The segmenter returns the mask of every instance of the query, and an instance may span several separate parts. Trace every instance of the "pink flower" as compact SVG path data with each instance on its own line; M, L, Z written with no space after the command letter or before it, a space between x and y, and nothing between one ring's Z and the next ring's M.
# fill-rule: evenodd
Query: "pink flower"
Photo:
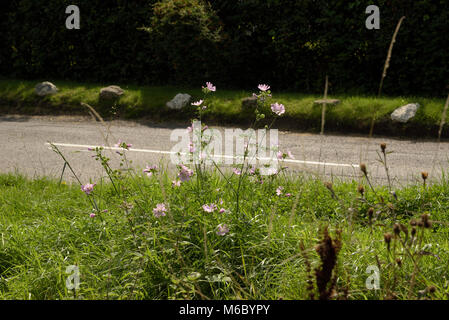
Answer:
M181 170L178 174L178 176L182 182L189 181L191 176L193 175L193 170L192 170L187 167L183 165L181 165Z
M86 184L81 186L81 190L87 194L88 195L90 195L92 193L93 189L96 184Z
M181 183L181 181L177 180L173 180L172 183L172 187L180 187Z
M193 129L192 126L190 126L186 128L187 132L190 133L194 130Z
M233 170L234 174L239 175L241 174L241 170L237 168L234 168Z
M156 165L150 166L147 165L145 169L142 171L147 174L148 177L151 177L153 173L157 171L157 167Z
M113 146L118 148L119 147L126 149L128 149L132 147L132 144L127 144L123 142L119 139L119 141Z
M286 193L285 195L286 197L290 197L291 195L291 193Z
M222 207L219 211L219 213L224 213L227 211L223 208Z
M203 100L199 100L199 101L191 103L191 105L198 106L200 106L203 102Z
M202 88L207 92L211 91L214 92L216 91L216 87L215 86L214 87L212 83L208 82L206 82L206 87L203 86Z
M221 224L217 226L217 230L218 229L216 233L218 234L216 235L222 236L227 235L225 234L229 233L229 227L225 224Z
M295 158L289 149L287 152L288 157L292 159L296 159Z
M153 213L156 218L158 218L162 216L165 216L167 210L164 203L159 203L161 204L157 204L155 208L153 209Z
M122 143L121 139L119 139L119 141L113 146L116 147L120 147Z
M256 170L254 166L252 166L249 170L249 174L252 175L254 175L256 172Z
M282 160L283 158L283 152L282 151L278 151L277 154L277 159Z
M95 151L95 148L89 147L88 146L88 151Z
M90 216L90 218L93 218L97 215L95 213L91 213Z
M282 193L283 187L281 186L280 186L276 189L276 193L279 197Z
M202 206L203 210L206 212L211 213L218 209L216 205L214 204L212 204L208 205L206 204Z
M259 84L258 87L258 89L265 92L266 91L270 89L270 86L265 84Z
M280 104L276 102L277 103L272 104L271 106L271 110L276 114L279 116L285 113L285 108L283 104Z
M192 141L191 143L190 141L189 147L189 151L190 153L194 153L195 152L195 148Z

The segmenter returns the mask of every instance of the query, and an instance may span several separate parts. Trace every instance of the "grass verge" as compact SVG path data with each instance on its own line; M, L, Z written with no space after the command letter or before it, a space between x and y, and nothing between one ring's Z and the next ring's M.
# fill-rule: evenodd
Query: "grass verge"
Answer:
M41 114L59 115L64 114L85 114L89 112L79 104L85 102L97 109L105 118L148 119L158 121L177 120L187 122L195 113L195 107L189 107L181 111L169 110L164 104L180 92L189 93L196 101L202 98L201 90L188 88L135 86L121 85L126 91L116 106L99 103L99 90L108 84L79 83L64 81L54 81L60 92L50 97L39 97L34 94L34 86L40 81L27 81L11 79L0 79L0 113ZM445 98L403 97L383 97L378 99L372 96L348 95L337 95L330 97L342 100L339 105L327 108L325 131L330 132L348 132L368 134L373 114L376 118L374 134L387 134L397 136L420 136L437 137ZM277 122L278 128L303 131L319 132L321 121L321 106L312 103L321 96L292 93L274 93L273 100L286 105L286 113ZM253 92L223 90L218 88L202 118L211 124L234 125L248 125L254 116L253 111L242 108L242 99L251 96ZM415 117L406 124L393 123L390 118L390 113L403 104L418 102L421 106ZM449 137L444 129L442 137ZM265 119L268 124L270 119Z

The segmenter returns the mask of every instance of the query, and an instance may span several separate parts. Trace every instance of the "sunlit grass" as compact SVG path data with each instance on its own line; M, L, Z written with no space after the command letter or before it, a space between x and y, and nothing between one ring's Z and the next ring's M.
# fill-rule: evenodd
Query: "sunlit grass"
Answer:
M307 274L300 244L303 243L313 268L320 264L314 248L319 241L322 227L329 224L332 236L336 229L342 229L342 248L338 260L338 289L349 288L348 299L384 299L387 294L384 288L393 275L391 266L381 271L381 290L368 290L365 285L367 266L376 264L376 255L384 264L391 259L382 235L391 229L394 219L386 215L379 219L371 232L366 213L368 205L358 200L357 182L335 182L333 186L338 199L334 199L321 181L302 177L280 176L263 184L256 183L250 179L243 179L241 212L236 215L233 195L224 179L214 172L202 177L202 192L196 193L196 177L177 188L171 186L175 174L162 172L150 177L138 173L121 181L127 200L134 208L126 213L122 196L118 196L109 182L96 181L95 196L100 210L107 209L108 213L97 213L96 218L90 218L91 204L78 185L42 178L32 180L16 174L0 175L0 299L72 299L76 294L65 287L67 265L79 265L82 283L75 297L87 299L164 299L168 298L259 299L309 299L309 293L306 288ZM395 191L399 200L393 201L385 187L377 189L378 194L394 203L398 221L409 227L411 217L419 218L423 212L428 212L435 221L448 221L449 193L448 185L436 184L424 189L422 185L412 185ZM419 291L433 285L438 290L433 295L423 294L429 298L446 299L449 250L448 226L435 223L423 239L431 255L423 256L413 297L420 297ZM407 299L413 264L403 256L404 264L394 272L397 277L394 293L398 299ZM205 203L219 203L220 198L227 213L205 213L200 206ZM171 209L166 217L155 218L152 211L156 204L168 201ZM216 228L219 223L229 224L230 232L224 236L217 236ZM275 190L281 184L285 192L291 192L293 197L277 196ZM203 228L206 228L208 257L204 251ZM374 193L366 191L366 200L375 202ZM299 192L296 208L291 209Z
M87 114L87 110L80 105L81 102L87 103L100 111L103 116L139 119L144 118L156 120L172 120L187 121L194 113L195 109L190 107L182 111L174 111L166 108L165 103L170 100L179 92L191 94L196 101L203 97L200 89L167 87L120 85L127 92L121 97L116 109L112 109L110 105L102 105L99 100L99 93L101 88L110 84L79 83L66 81L53 81L60 90L57 94L43 98L37 97L34 93L34 87L38 81L27 81L8 79L2 79L0 83L0 109L4 112L35 114ZM375 114L378 133L387 133L400 134L407 130L408 135L418 131L436 137L444 103L444 97L438 98L412 97L381 97L358 95L339 95L328 96L342 101L339 105L328 107L326 115L326 129L331 130L348 130L361 133L367 133L370 126L371 119ZM321 123L321 106L312 103L322 95L291 93L275 93L273 100L286 105L286 113L277 123L280 128L318 131ZM253 114L242 109L242 99L251 96L253 92L224 90L218 88L204 117L209 122L232 124L248 123ZM405 125L395 125L391 123L390 114L397 108L405 104L417 101L421 106L416 116Z

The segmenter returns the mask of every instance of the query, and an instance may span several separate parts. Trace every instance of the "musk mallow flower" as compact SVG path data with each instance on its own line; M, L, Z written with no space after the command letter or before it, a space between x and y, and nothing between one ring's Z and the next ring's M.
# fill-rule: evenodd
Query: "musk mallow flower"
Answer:
M198 106L200 106L203 102L203 100L199 100L199 101L191 103L191 105Z
M205 203L202 207L205 212L211 213L218 209L216 205L216 204L211 203L213 204L208 205L206 204Z
M157 204L155 208L153 209L153 213L156 218L167 215L166 214L167 210L164 203L159 203L161 204Z
M222 236L227 235L225 234L229 233L229 227L225 224L220 224L217 226L217 230L218 229L216 233L218 234L216 235Z
M207 92L211 91L214 92L216 91L216 87L214 86L213 85L211 82L206 82L206 87L202 86L203 90Z
M270 89L270 86L265 84L259 84L258 87L258 89L265 92L266 91Z
M150 166L147 165L145 169L142 171L147 174L148 177L150 177L154 174L153 173L157 171L157 167L156 165Z
M272 104L271 106L271 110L276 114L279 116L285 113L285 108L283 104L280 104L276 102L277 103Z
M241 174L241 170L237 168L234 168L233 171L234 174L239 175Z
M284 155L282 151L278 151L277 154L277 159L282 160Z
M132 144L128 144L120 140L113 146L117 148L120 147L126 149L128 149L132 147Z
M280 186L276 189L276 193L279 197L282 193L284 188L281 186Z
M178 176L181 181L182 182L189 181L191 176L193 175L193 170L190 169L184 165L181 165L180 169L181 169L179 173L178 172Z
M97 184L86 184L81 186L81 190L88 195L92 193L95 185Z
M286 154L281 151L278 151L277 154L277 159L280 160L285 159L283 158L289 157L291 159L295 159L295 158L289 149Z
M256 172L256 168L253 166L251 166L250 170L249 168L249 173L250 175L254 175Z
M196 149L195 148L193 142L190 142L189 147L189 151L190 153L194 153Z

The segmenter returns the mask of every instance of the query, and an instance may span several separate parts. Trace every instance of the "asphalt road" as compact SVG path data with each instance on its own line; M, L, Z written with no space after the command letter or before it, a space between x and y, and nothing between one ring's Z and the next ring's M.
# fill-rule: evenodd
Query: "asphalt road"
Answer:
M175 128L185 129L186 126L114 121L103 124L90 118L78 117L50 117L2 116L0 120L1 151L0 156L0 172L4 173L17 171L32 177L37 176L47 176L60 177L64 161L45 144L49 142L56 143L67 158L82 182L95 181L104 175L100 164L92 158L92 152L87 150L87 146L113 146L119 139L132 144L131 150L127 152L127 158L133 161L132 166L142 168L146 165L157 164L161 160L170 168L174 168L170 161L170 156L167 152L171 151L176 142L170 141L170 135ZM435 181L442 177L442 172L448 169L449 142L438 143L434 140L409 140L380 137L369 139L363 136L329 135L320 136L315 134L279 131L280 150L290 150L296 160L284 163L292 175L301 172L316 176L325 176L326 180L345 179L361 179L361 173L358 167L359 163L365 163L375 184L387 184L385 171L382 164L377 161L381 143L387 143L387 151L393 151L388 157L389 172L394 184L401 185L421 180L421 171L429 171L429 181ZM108 151L114 166L118 166L118 155L113 151ZM72 180L73 176L69 171L65 171L63 180ZM214 127L224 133L225 128Z

